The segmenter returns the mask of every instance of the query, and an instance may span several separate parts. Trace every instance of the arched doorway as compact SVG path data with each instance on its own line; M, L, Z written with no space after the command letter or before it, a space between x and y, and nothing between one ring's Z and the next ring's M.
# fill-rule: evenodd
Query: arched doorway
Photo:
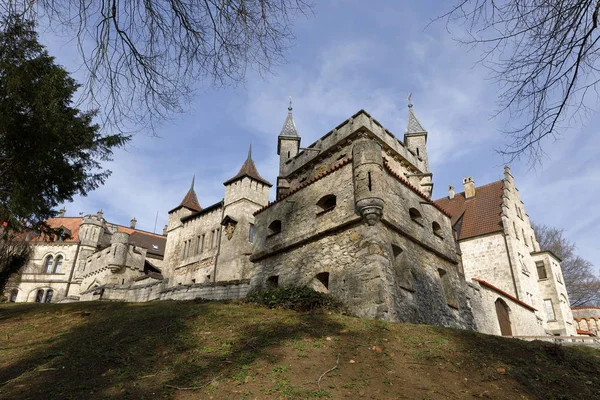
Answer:
M510 317L509 313L509 309L506 303L502 299L498 298L495 303L496 312L499 323L502 336L512 336L512 331Z

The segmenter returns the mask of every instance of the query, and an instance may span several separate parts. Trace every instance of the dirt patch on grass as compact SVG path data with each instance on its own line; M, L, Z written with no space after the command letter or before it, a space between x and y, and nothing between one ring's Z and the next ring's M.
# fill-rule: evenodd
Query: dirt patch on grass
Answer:
M457 399L473 398L496 399L563 399L594 398L600 390L600 352L592 349L568 348L542 343L533 343L423 325L395 324L327 314L272 310L241 303L202 303L169 301L150 303L83 303L60 305L0 305L0 397L25 399L74 398L260 399L273 398Z

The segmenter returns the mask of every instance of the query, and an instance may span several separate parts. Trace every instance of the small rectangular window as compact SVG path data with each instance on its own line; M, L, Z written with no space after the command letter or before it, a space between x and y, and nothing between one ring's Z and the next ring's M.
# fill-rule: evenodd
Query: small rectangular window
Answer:
M536 266L538 275L538 279L547 279L547 273L544 262L542 261L538 261L537 263L536 261Z
M249 224L249 232L248 241L251 243L253 243L254 233L254 224Z
M553 304L551 299L545 299L544 301L548 318L548 320L552 321L556 320L555 312L554 311Z

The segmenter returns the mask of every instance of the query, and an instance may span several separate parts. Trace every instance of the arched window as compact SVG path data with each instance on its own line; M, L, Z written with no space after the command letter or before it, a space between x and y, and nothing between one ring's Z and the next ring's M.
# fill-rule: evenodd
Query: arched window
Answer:
M46 294L44 302L47 303L51 303L54 291L52 289L48 289L46 292Z
M409 211L410 218L415 222L422 224L422 216L420 212L415 208L410 208Z
M324 196L317 202L317 206L319 207L319 211L318 214L321 214L329 211L336 207L336 196L331 194L328 195Z
M281 232L282 226L282 224L280 220L276 220L272 222L271 222L269 226L268 227L268 231L267 235L270 236L275 235Z
M44 295L44 290L42 289L38 289L36 293L35 302L40 303L42 302Z
M435 221L431 223L433 224L432 225L433 233L439 237L442 237L441 232L441 227L439 223Z
M46 259L44 265L44 270L43 268L44 273L52 273L53 270L54 258L52 255L49 255Z
M59 256L57 256L55 261L54 263L54 267L53 272L56 273L60 273L61 271L62 264L63 260L63 258L60 254Z
M10 293L10 302L16 302L16 301L18 294L18 289L13 289Z

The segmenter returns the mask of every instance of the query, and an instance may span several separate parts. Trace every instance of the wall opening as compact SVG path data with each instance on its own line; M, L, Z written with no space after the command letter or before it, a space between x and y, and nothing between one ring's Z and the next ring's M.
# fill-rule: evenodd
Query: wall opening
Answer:
M372 191L372 183L371 172L368 172L368 190L371 191Z
M18 289L13 289L10 293L10 297L9 301L12 302L16 302L18 294Z
M281 232L282 228L282 224L280 220L275 220L270 223L268 227L267 236L270 236L275 235Z
M278 279L279 279L278 275L273 275L275 276L270 276L266 281L266 289L275 289L279 287Z
M319 206L319 210L318 214L321 214L329 211L335 208L336 206L336 196L331 194L330 194L323 196L317 203L318 208Z
M440 224L438 222L434 221L433 223L432 221L432 227L433 233L437 236L441 238L442 236L441 234L442 232Z
M421 213L415 208L410 208L409 211L409 215L412 221L417 222L417 223L422 224L422 220L423 220Z
M316 274L314 278L312 280L309 285L313 289L318 292L324 293L328 293L329 287L329 276L330 276L329 272L322 272L317 274Z

